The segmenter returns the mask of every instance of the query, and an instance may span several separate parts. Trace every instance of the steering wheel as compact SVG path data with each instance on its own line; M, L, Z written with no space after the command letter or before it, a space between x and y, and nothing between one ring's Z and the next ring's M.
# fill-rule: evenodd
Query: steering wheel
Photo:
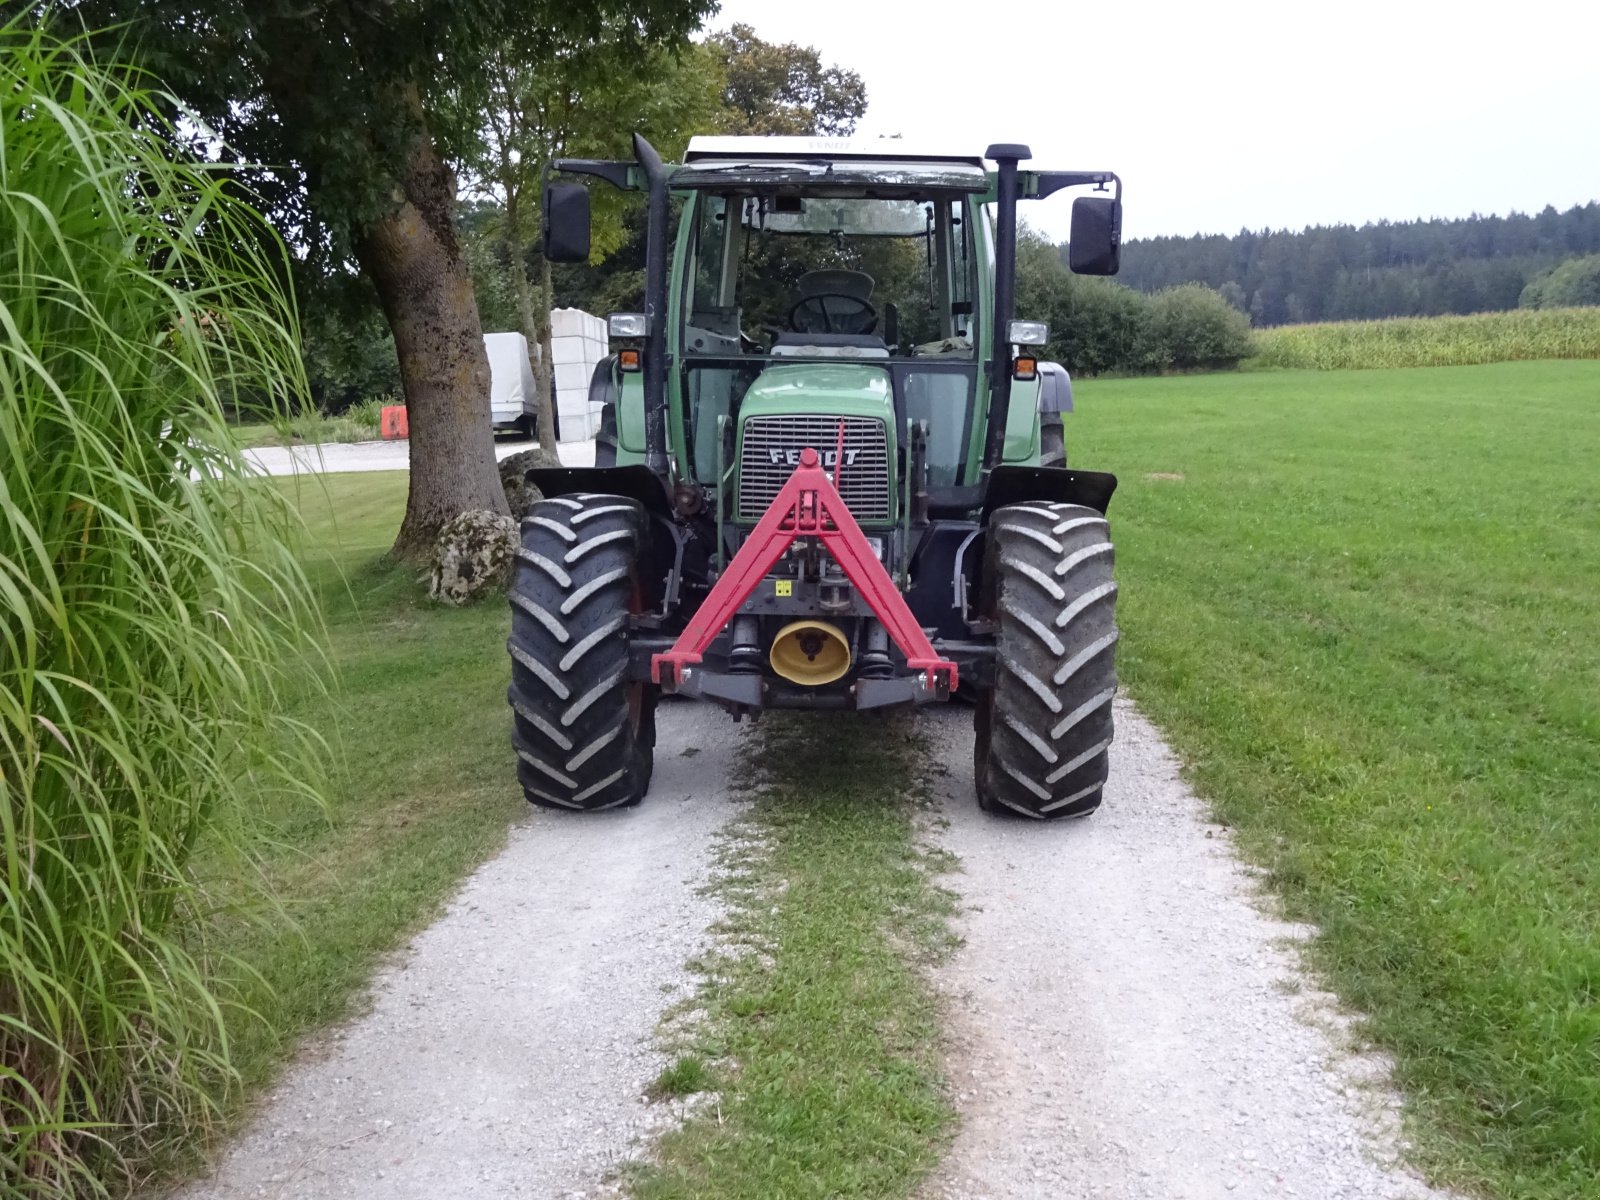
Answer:
M803 333L831 333L863 334L873 332L879 320L877 310L867 301L858 297L842 293L818 293L801 298L790 310L787 320L792 331ZM854 307L854 311L835 312L830 309L829 301L840 301Z

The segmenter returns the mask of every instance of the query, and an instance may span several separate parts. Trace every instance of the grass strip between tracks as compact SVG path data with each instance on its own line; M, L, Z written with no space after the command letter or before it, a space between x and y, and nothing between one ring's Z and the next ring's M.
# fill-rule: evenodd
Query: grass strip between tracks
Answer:
M923 846L917 834L918 779L928 748L908 717L777 713L765 717L757 741L758 798L725 846L719 887L728 909L718 950L702 961L701 1015L681 1038L680 1055L656 1083L658 1095L707 1092L683 1125L661 1138L653 1163L638 1170L629 1183L638 1200L774 1197L896 1197L909 1195L934 1165L953 1119L940 1072L940 1013L923 968L950 947L953 899L934 879L947 865L941 853Z

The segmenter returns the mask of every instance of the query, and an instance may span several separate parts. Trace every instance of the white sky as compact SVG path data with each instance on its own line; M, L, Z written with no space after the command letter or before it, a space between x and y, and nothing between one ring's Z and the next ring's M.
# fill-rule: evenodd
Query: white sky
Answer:
M1039 169L1115 169L1124 180L1126 237L1423 217L1531 211L1600 199L1600 0L1350 0L1313 6L1289 0L1114 0L957 3L952 0L725 0L709 29L747 22L766 40L816 45L826 61L856 70L866 82L870 107L857 135L900 135L978 153L993 142L1026 142ZM1021 209L1032 225L1064 241L1071 201L1060 196Z

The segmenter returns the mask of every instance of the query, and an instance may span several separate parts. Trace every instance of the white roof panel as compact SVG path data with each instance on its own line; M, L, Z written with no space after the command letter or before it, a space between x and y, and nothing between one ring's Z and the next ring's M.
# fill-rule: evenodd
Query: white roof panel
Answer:
M691 138L684 158L685 163L719 160L747 161L760 158L780 158L789 160L854 158L878 161L902 161L958 163L982 167L984 160L980 154L951 153L948 148L940 150L911 141L887 138L864 139L793 136L699 136Z

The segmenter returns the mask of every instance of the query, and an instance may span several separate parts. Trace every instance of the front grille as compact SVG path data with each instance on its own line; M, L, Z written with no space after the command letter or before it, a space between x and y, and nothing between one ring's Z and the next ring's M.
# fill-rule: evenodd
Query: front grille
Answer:
M793 471L801 449L814 448L828 466L830 477L839 439L839 426L844 425L845 464L840 471L838 485L842 497L858 521L888 521L891 515L890 474L884 421L871 418L815 416L752 417L744 422L740 469L738 517L753 522L763 515Z

